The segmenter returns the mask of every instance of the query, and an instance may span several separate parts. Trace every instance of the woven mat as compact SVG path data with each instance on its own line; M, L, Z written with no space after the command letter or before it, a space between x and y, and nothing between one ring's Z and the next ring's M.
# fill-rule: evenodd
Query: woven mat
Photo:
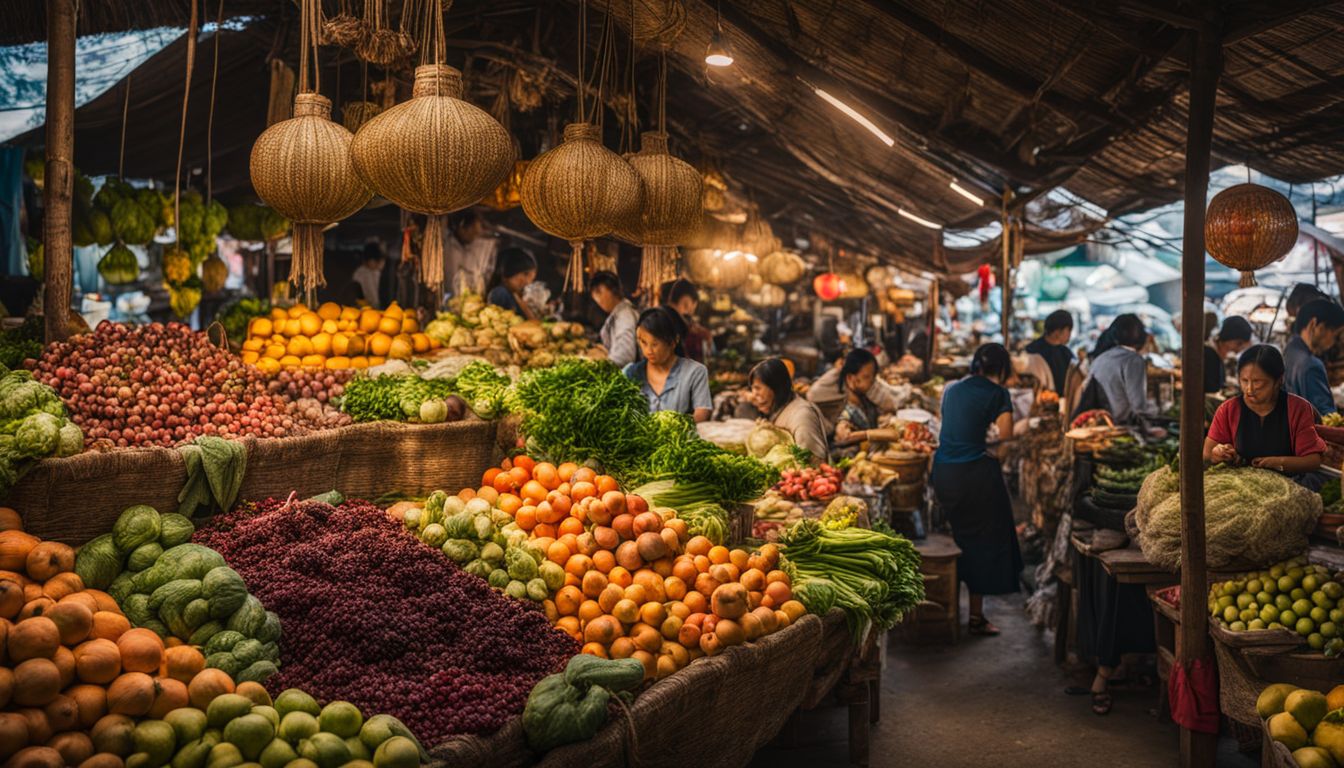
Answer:
M351 498L374 498L393 491L422 496L433 490L472 487L497 456L494 422L474 420L446 424L415 425L386 422L359 424L305 436L263 440L247 437L248 460L240 498L254 499L286 495L294 490L303 498L336 489ZM26 530L40 537L77 545L108 531L125 507L146 503L162 511L176 511L178 494L186 480L186 467L177 449L147 448L84 454L40 461L14 488L4 503L23 514Z

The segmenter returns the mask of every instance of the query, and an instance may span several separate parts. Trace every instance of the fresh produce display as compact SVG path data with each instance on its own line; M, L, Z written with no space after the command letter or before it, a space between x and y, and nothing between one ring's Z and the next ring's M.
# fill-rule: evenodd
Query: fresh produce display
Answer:
M418 322L413 314L407 314L394 302L385 310L363 309L326 302L313 311L300 302L287 308L273 307L268 317L254 317L249 324L247 337L242 346L242 361L268 374L274 374L283 369L361 369L382 364L388 359L410 359L413 355L437 347L438 343L419 331Z
M1321 497L1280 473L1256 468L1232 468L1220 464L1206 470L1204 475L1208 565L1214 569L1238 563L1268 564L1294 556L1306 549L1308 535L1322 511ZM1145 478L1138 495L1135 520L1139 531L1138 541L1149 562L1174 570L1180 566L1181 522L1178 473L1170 467L1163 467Z
M781 534L793 523L804 518L804 510L798 503L784 497L779 491L772 489L753 503L753 517L752 536L765 541L777 542Z
M803 605L793 600L788 575L779 569L779 550L771 544L754 553L715 545L705 536L693 536L674 510L649 506L646 498L622 492L616 479L573 464L557 466L520 456L486 472L481 489L460 491L461 510L437 524L429 502L455 510L458 505L436 493L422 509L409 505L389 510L431 547L442 536L470 530L462 539L446 539L441 548L449 557L467 559L466 569L517 600L539 600L555 626L583 643L583 653L605 658L633 658L642 663L646 679L666 677L701 655L715 655L727 647L748 642L788 625L804 613ZM491 533L491 527L511 516L512 520Z
M867 452L861 451L850 460L845 472L845 483L849 483L875 487L879 487L897 477L897 473L871 460Z
M1335 412L1326 415L1322 417L1322 425L1328 427L1344 427L1344 413Z
M228 208L227 230L235 239L256 242L270 241L284 236L290 229L290 222L272 208L263 204L245 202Z
M634 490L633 494L647 499L657 507L676 509L678 518L686 521L690 536L704 536L716 545L728 543L730 522L728 512L714 500L716 492L715 488L709 484L663 480L644 484Z
M823 464L819 467L785 471L774 488L785 498L796 501L808 501L813 500L828 501L838 493L842 482L841 472L831 465Z
M134 626L149 629L161 638L173 638L204 650L206 666L223 670L235 681L263 682L275 672L279 661L280 617L266 610L257 598L249 594L241 575L226 565L224 557L214 550L190 541L196 529L189 519L175 513L160 515L154 508L142 504L124 510L110 533L99 536L80 549L74 568L87 583L104 589L115 599Z
M285 631L280 672L267 682L272 689L299 685L318 698L348 700L363 710L391 713L420 735L444 738L457 734L490 733L521 713L531 688L544 677L560 670L580 645L551 627L544 613L528 604L506 598L410 536L380 508L364 502L348 502L336 508L318 501L269 501L244 505L196 531L195 542L217 550L242 576L252 594L279 615Z
M1337 686L1324 695L1317 691L1280 683L1267 686L1258 696L1256 706L1259 716L1263 719L1270 738L1287 747L1298 768L1333 768L1344 763L1344 686Z
M26 360L35 359L41 355L43 346L42 341L44 331L41 318L29 317L18 327L0 332L0 367L11 370L23 367Z
M1344 652L1344 586L1325 567L1308 563L1305 557L1296 557L1261 571L1239 574L1236 578L1211 585L1208 602L1211 616L1223 622L1230 631L1286 630L1297 633L1313 650L1323 650L1327 656L1337 656Z
M1139 491L1145 478L1158 468L1150 463L1124 469L1116 468L1107 464L1098 463L1095 469L1089 494L1096 505L1105 508L1127 511L1135 507Z
M901 536L857 528L830 529L817 520L801 520L780 536L796 595L810 613L823 615L833 607L840 607L845 611L852 634L857 638L863 637L871 626L881 631L892 627L924 598L924 587L920 569L920 557L913 544Z
M512 380L489 364L484 362L473 362L462 368L452 380L454 389L479 417L490 420L505 410L505 402Z
M52 388L35 380L30 371L0 369L0 494L6 493L35 460L50 456L70 456L81 452L84 447L84 436L79 426L66 418L66 409Z
M176 323L132 327L104 321L94 332L49 345L33 367L36 379L55 390L94 448L180 444L201 435L276 437L299 434L328 427L332 421L324 411L321 420L313 419L313 409L271 394L266 377L186 326ZM303 386L313 390L330 388L339 382L334 375L314 376Z
M744 445L746 454L782 471L793 471L806 467L811 458L810 452L796 445L793 441L791 433L761 419L747 436Z
M774 467L749 457L730 453L699 437L693 421L688 415L662 410L647 417L653 426L648 439L653 450L642 461L631 480L641 483L668 478L680 482L699 482L714 487L718 501L725 503L740 503L757 498L778 479L778 472Z
M479 354L496 364L515 364L525 367L543 367L551 365L562 356L582 354L590 348L583 326L577 323L527 321L512 311L488 303L479 295L469 291L449 301L449 311L441 313L426 325L425 333L447 348L471 354Z
M107 178L91 200L75 195L73 227L72 234L76 245L109 245L115 242L137 245L147 245L162 227L170 225L172 219L171 202L152 188L136 188L115 178Z
M884 424L884 428L896 430L900 438L889 443L888 450L892 451L932 455L938 445L936 439L927 425L919 422L897 419L892 419L889 423Z
M530 693L523 714L523 727L529 746L538 751L544 751L563 744L586 740L594 736L608 718L608 706L613 696L627 696L644 682L644 667L635 659L603 659L584 654L572 657L564 672L545 677Z
M97 265L97 270L105 282L111 285L118 285L132 283L138 279L140 272L140 267L137 257L128 247L121 243L116 243L102 256Z
M236 351L241 351L243 341L247 338L248 329L252 320L257 317L270 316L271 304L265 298L245 297L227 303L216 315L215 319L223 328L230 347Z
M426 379L411 373L394 375L362 376L355 378L345 385L341 402L342 411L356 422L385 420L398 421L413 421L431 423L459 420L465 416L465 403L454 395L454 382L449 379Z

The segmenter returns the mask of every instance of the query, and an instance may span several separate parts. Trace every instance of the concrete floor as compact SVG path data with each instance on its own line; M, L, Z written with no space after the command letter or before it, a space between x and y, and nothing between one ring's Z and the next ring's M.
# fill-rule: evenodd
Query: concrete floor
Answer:
M985 611L1003 632L996 638L964 637L956 646L917 648L892 644L883 683L881 719L871 734L871 767L907 766L1033 768L1166 767L1178 765L1178 728L1149 714L1158 701L1155 690L1116 691L1112 713L1102 718L1092 713L1088 696L1065 696L1063 689L1072 684L1087 684L1091 677L1074 678L1053 663L1051 634L1031 627L1022 610L1023 597L988 598ZM786 749L772 745L758 752L750 768L821 768L848 766L846 710L834 708L806 714L802 721L800 746ZM1252 768L1260 761L1237 754L1230 738L1220 742L1219 767Z

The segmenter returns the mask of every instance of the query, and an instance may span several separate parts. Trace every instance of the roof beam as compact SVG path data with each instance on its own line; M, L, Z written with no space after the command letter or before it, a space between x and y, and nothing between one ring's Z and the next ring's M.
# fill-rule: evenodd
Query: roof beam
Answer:
M1049 84L1036 83L1033 78L1001 63L973 45L953 35L940 25L903 6L898 0L864 0L870 5L878 9L900 25L943 50L968 68L1030 101L1039 101L1075 123L1081 114L1117 126L1125 121L1123 117L1096 103L1076 100L1068 96L1048 91Z
M1227 23L1229 31L1224 35L1223 44L1226 46L1268 31L1293 21L1303 16L1322 10L1344 6L1340 0L1278 0L1272 3L1251 3L1230 16Z

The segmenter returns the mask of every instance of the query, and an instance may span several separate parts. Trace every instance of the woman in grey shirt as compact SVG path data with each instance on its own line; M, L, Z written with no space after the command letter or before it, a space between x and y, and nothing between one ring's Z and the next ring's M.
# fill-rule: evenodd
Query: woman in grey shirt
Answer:
M670 411L691 415L696 422L707 421L712 414L712 400L709 389L707 368L703 365L681 355L681 344L686 329L680 318L666 308L658 307L646 310L640 314L636 327L636 337L639 348L645 359L625 366L624 373L639 385L649 404L651 412Z

